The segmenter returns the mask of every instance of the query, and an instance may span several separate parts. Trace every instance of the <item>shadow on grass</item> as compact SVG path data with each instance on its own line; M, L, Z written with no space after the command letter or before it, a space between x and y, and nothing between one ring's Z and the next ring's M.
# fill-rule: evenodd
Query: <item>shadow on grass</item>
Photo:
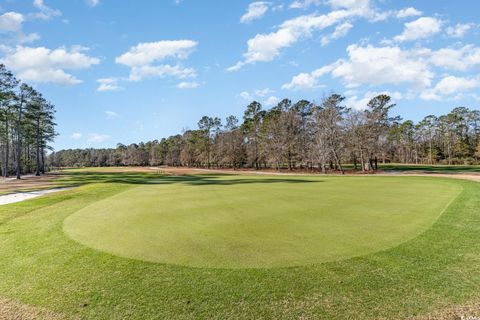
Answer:
M124 173L76 172L67 172L65 176L57 180L58 185L65 186L77 186L95 183L113 183L132 184L145 185L176 184L199 185L222 185L227 186L231 185L252 184L261 184L290 183L294 184L301 183L317 183L323 181L317 180L301 178L291 178L269 177L249 178L226 174L185 175L179 176L172 176L153 173Z
M480 173L480 166L472 165L411 165L403 165L399 164L385 165L381 164L383 165L379 165L379 169L390 171L421 171L425 173L452 173L450 174L459 173Z

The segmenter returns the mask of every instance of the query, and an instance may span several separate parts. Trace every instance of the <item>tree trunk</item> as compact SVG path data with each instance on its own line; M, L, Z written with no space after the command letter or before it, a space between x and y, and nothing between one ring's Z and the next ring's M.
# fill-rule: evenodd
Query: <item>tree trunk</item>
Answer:
M21 150L22 148L21 143L20 130L20 126L17 126L17 135L16 158L16 177L17 179L21 179Z
M22 134L21 130L22 116L22 107L23 101L21 101L20 104L19 108L19 112L17 122L17 126L16 130L17 140L16 153L17 151L16 158L16 177L17 179L21 179L21 162L22 142Z
M322 162L321 165L321 170L323 174L326 174L326 166L324 162Z
M345 174L344 170L340 162L340 160L335 149L336 148L332 148L332 152L334 156L336 163L336 164L340 170L343 176L344 173Z
M36 176L40 176L40 126L39 119L37 119L37 123L36 142Z
M255 135L254 149L254 153L255 169L257 170L259 169L258 156L258 151L257 138Z
M433 165L433 157L432 142L432 138L430 138L429 145L429 150L430 160L430 164Z
M362 172L363 172L367 171L365 169L365 161L363 151L360 151L361 164L362 168Z
M207 150L207 167L209 170L210 166L210 148L208 145Z
M5 147L5 153L4 166L4 170L3 174L5 178L9 176L9 133L8 129L9 129L8 115L6 112L5 117L6 138Z
M42 146L41 155L41 174L45 174L45 151Z

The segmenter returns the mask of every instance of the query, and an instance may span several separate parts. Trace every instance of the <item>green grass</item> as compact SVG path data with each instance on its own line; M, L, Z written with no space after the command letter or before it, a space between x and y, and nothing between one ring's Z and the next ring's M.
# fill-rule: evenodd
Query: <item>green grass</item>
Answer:
M121 256L143 260L199 267L251 268L260 267L279 267L312 264L348 258L386 249L412 238L424 231L436 220L446 206L462 190L457 184L433 181L420 178L410 179L359 177L336 178L332 177L294 177L222 176L209 175L192 177L171 177L154 180L90 205L65 219L64 229L70 237L90 247Z
M36 306L43 307L73 317L89 319L268 319L317 318L332 319L404 318L411 315L422 314L446 305L465 302L478 297L480 286L480 186L477 182L431 178L403 177L316 178L310 177L246 177L241 179L259 180L251 183L231 183L239 177L161 177L154 174L127 173L123 174L74 172L60 182L64 185L85 184L79 188L21 203L0 207L0 295ZM406 238L413 236L424 228L429 228L416 237L391 248L348 259L293 267L251 268L247 269L192 267L163 263L155 263L125 258L102 252L80 244L65 234L63 228L64 220L87 207L133 192L140 188L214 188L247 188L256 186L270 190L284 186L293 192L296 188L323 188L328 184L348 185L357 182L349 179L369 179L363 193L385 194L385 182L392 189L397 185L408 186L414 191L423 192L422 186L439 190L438 202L450 200L456 192L461 192L432 225L435 214L423 221L423 227L412 231ZM271 179L326 180L323 182L259 182ZM411 194L404 202L412 209L415 195ZM348 193L335 194L342 202L349 197ZM426 197L437 200L437 193L432 191ZM386 212L391 203L383 202ZM166 185L157 185L162 179ZM449 194L441 201L443 193Z

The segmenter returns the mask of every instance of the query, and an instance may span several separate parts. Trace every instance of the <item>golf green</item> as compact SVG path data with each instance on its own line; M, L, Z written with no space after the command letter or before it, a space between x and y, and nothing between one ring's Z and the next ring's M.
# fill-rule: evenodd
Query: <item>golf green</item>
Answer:
M69 216L64 222L64 231L69 237L86 246L118 256L153 262L198 267L221 268L257 268L298 266L345 259L387 249L414 238L429 228L453 199L461 192L461 186L455 182L417 177L365 177L213 176L159 179L133 187L125 191L87 206Z

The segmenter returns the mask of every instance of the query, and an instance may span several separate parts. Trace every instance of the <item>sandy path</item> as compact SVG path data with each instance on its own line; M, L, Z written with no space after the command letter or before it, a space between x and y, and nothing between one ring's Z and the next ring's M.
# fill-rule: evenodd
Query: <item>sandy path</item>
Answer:
M0 205L4 205L8 204L15 203L42 196L48 194L57 192L69 189L70 188L56 188L54 189L42 190L27 192L20 192L4 195L0 195Z
M457 179L461 179L475 181L480 182L480 174L463 173L453 174L445 174L417 173L400 173L399 176L413 176L434 177L444 177ZM393 174L379 174L382 175L389 175L391 176Z

